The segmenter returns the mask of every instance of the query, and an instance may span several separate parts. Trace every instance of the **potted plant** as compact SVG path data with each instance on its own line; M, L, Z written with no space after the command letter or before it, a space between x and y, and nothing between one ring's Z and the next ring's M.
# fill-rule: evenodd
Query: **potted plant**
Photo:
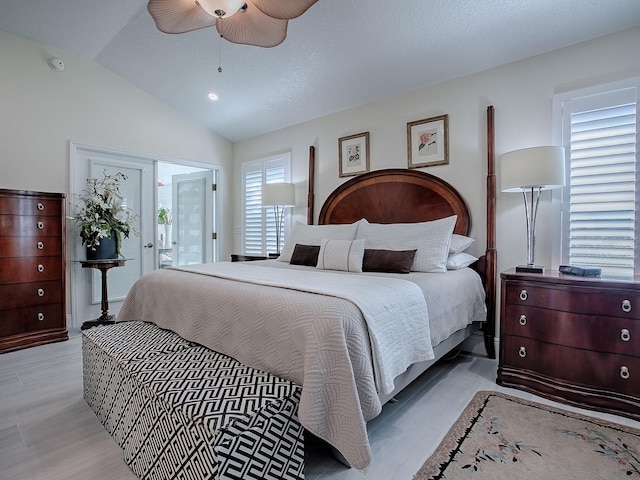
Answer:
M104 174L103 179L88 178L85 186L79 196L75 220L80 229L81 243L87 247L87 260L118 258L121 254L121 247L123 238L128 238L132 232L139 237L139 233L135 227L137 216L128 211L123 203L119 187L121 182L127 179L126 175L120 172L113 175Z
M158 224L171 224L171 210L165 207L160 207L158 210Z
M163 207L158 208L158 231L160 246L160 248L170 248L171 226L172 221L171 212L170 208Z

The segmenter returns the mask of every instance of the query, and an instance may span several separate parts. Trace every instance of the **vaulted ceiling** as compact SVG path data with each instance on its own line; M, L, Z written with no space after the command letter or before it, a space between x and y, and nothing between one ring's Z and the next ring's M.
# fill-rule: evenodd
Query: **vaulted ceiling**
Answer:
M220 39L214 27L172 36L158 31L146 8L146 0L0 0L0 29L7 32L93 60L188 116L201 125L232 141L238 141L352 107L395 95L640 25L640 0L320 0L301 16L289 21L287 38L278 47L266 48L234 44ZM206 97L214 92L219 99L213 102Z

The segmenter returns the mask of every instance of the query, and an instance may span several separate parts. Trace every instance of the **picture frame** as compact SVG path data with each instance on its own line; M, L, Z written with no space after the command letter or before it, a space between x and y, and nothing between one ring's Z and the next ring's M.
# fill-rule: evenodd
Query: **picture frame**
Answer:
M407 123L408 167L409 168L418 168L439 165L445 165L449 163L448 119L448 114L429 118Z
M344 177L353 176L368 172L370 167L369 142L369 131L344 137L338 139L339 153L339 177Z

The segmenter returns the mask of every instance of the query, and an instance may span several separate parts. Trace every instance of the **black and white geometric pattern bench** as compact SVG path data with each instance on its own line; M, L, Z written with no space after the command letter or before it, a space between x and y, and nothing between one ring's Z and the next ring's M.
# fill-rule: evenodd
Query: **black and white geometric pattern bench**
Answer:
M83 331L83 364L84 398L100 421L122 449L125 461L140 479L234 480L255 479L304 479L304 449L303 430L297 416L301 387L276 376L248 367L229 357L185 340L176 334L145 322L120 322Z

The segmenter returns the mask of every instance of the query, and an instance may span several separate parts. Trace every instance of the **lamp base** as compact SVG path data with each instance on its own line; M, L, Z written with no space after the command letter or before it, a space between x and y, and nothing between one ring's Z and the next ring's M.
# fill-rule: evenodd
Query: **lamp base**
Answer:
M520 266L516 266L516 272L525 273L543 274L545 270L545 266L529 265L518 265Z

